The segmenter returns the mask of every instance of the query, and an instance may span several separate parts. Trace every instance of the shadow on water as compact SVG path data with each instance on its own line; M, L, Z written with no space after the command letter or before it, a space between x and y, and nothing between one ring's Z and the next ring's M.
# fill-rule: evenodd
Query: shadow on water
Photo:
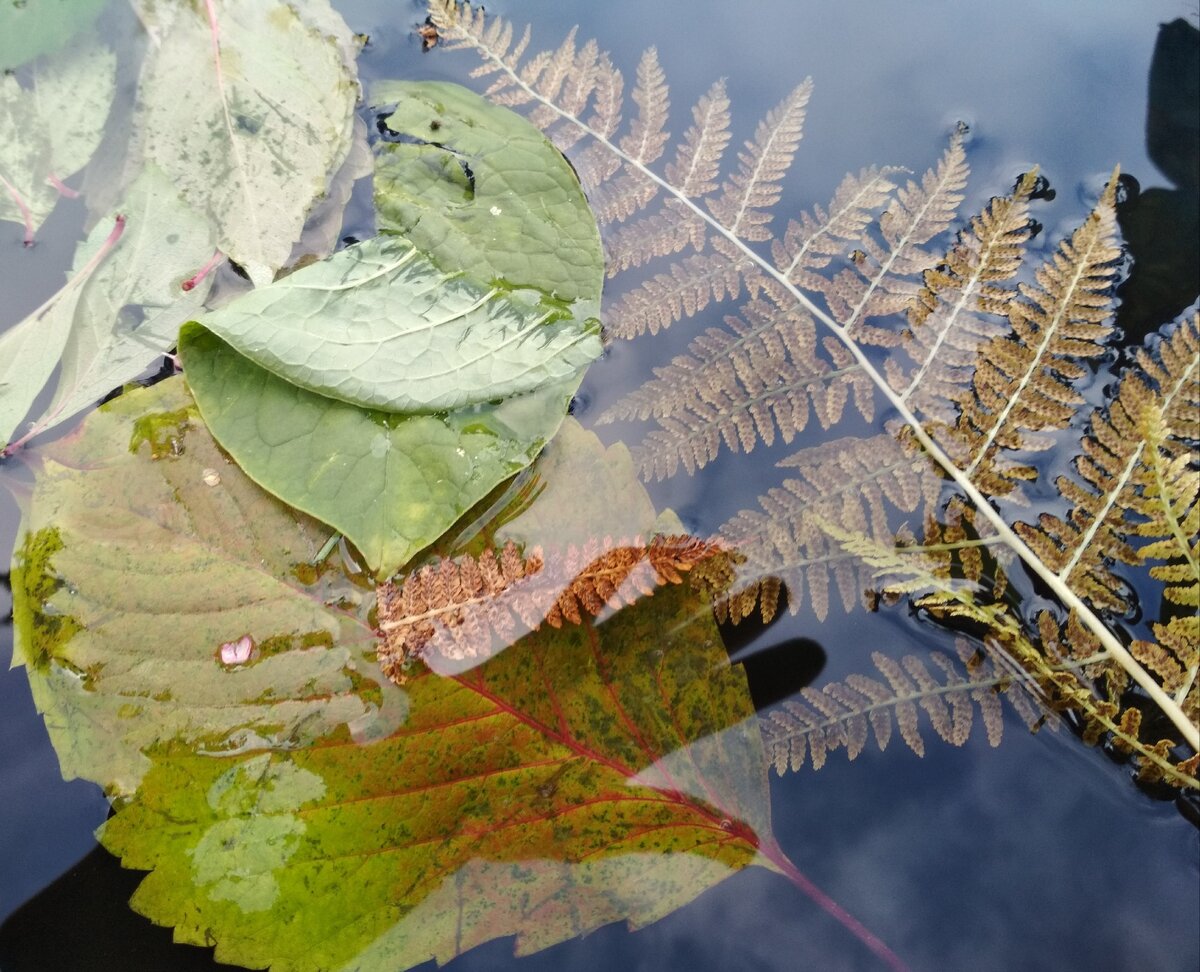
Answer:
M1142 191L1138 179L1132 174L1121 175L1123 198L1118 205L1118 220L1133 263L1128 277L1119 292L1122 302L1116 317L1129 346L1140 346L1145 336L1193 304L1200 295L1200 30L1181 18L1160 27L1150 71L1145 141L1150 159L1175 188L1153 188Z

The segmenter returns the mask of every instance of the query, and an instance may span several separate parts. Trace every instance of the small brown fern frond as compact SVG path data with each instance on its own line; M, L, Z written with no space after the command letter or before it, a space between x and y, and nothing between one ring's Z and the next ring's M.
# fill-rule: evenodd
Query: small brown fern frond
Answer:
M938 264L940 256L924 248L953 225L969 173L963 142L964 129L958 130L938 165L924 174L919 184L910 181L896 193L878 223L880 239L864 234L857 259L831 279L820 278L820 287L839 326L861 343L894 344L898 337L892 329L880 330L868 325L869 320L904 312L920 291L921 276Z
M886 682L859 674L817 689L804 688L798 697L766 715L761 725L769 759L778 773L799 770L806 762L820 770L831 753L842 748L851 761L863 752L872 737L881 751L886 749L896 728L907 746L920 757L926 752L919 724L919 709L939 738L961 747L971 735L977 708L989 742L995 748L1004 734L1001 698L1007 698L1031 731L1044 719L1036 687L1013 677L1012 672L961 638L956 641L957 660L935 650L929 656L934 672L916 655L907 655L899 662L877 651L871 658Z
M1046 610L1036 618L1042 650L1021 659L1023 666L1032 671L1058 711L1073 714L1078 721L1078 730L1085 744L1094 745L1107 741L1117 752L1131 756L1138 770L1138 779L1147 783L1162 783L1181 788L1200 789L1195 758L1179 760L1173 754L1178 742L1163 738L1153 741L1142 739L1142 712L1137 706L1121 704L1130 682L1128 675L1101 652L1099 642L1081 623L1073 611L1062 625ZM1166 642L1169 647L1157 646L1158 650L1195 665L1196 642L1190 625L1168 630L1166 626L1156 625L1155 629L1171 638L1182 636L1182 643ZM1053 663L1062 658L1088 658L1092 663L1083 667L1090 678L1102 678L1106 689L1102 699L1072 671L1056 670ZM1193 718L1200 707L1200 694L1194 680L1186 684L1186 667L1178 704ZM1143 646L1141 652L1146 655L1159 654Z
M858 246L879 208L887 203L896 187L890 176L904 170L893 167L870 167L856 175L848 174L840 184L827 208L815 207L812 214L803 213L798 220L790 221L783 236L772 244L772 260L787 280L813 290L821 290L822 280L815 272L827 268L835 258Z
M802 309L793 307L789 316L776 304L774 288L768 288L765 298L744 303L741 317L726 316L727 330L712 328L691 341L688 354L677 356L669 365L656 369L656 376L600 417L601 423L629 417L656 417L661 428L651 432L632 451L636 469L645 478L665 478L682 465L690 472L715 459L722 445L734 452L750 452L760 440L770 446L778 434L786 444L807 427L812 414L826 430L839 421L852 391L860 409L870 416L874 405L869 382L842 347L826 338L828 357L819 354L814 323Z
M739 154L739 168L722 185L721 194L708 202L708 210L730 233L749 241L771 240L772 234L764 227L772 221L774 215L771 210L781 198L781 183L792 162L801 137L806 108L812 91L812 81L810 77L796 88L760 122L753 141L745 143L745 151Z
M1036 272L1037 286L1021 285L1020 294L1005 305L1011 331L980 346L971 393L964 398L956 427L948 431L943 445L965 475L986 495L1020 497L1018 482L1037 477L1035 468L1010 457L1011 450L1038 451L1052 447L1052 439L1037 433L1068 427L1083 399L1071 383L1088 373L1081 361L1104 354L1101 342L1112 330L1109 320L1120 252L1116 241L1115 174L1098 204L1086 220Z
M796 613L804 603L806 589L814 614L822 620L828 615L831 580L847 612L859 603L875 577L870 567L841 547L823 526L832 523L848 532L874 538L891 547L893 534L887 509L920 514L935 503L942 487L925 457L906 448L893 436L881 435L865 439L841 438L802 451L778 463L796 474L758 499L762 511L743 510L725 524L718 535L747 559L739 570L732 602L736 607L718 605L718 610L737 619L756 596L766 594L760 607L765 621L773 616L781 580L787 586L789 611Z
M501 551L487 550L479 555L439 561L411 573L400 583L386 582L377 588L378 622L382 638L377 654L384 672L392 681L402 682L406 668L417 658L434 667L460 668L478 664L502 647L546 623L559 628L565 623L577 624L652 594L657 586L682 583L686 574L706 561L722 561L697 571L702 589L714 595L727 583L730 555L721 544L688 536L659 536L648 541L594 540L545 557L539 548L523 557L511 541Z
M1064 476L1057 480L1059 491L1074 504L1065 518L1043 513L1036 526L1018 522L1016 531L1057 576L1098 608L1123 612L1130 608L1129 587L1110 570L1113 560L1124 564L1155 563L1150 575L1165 582L1167 599L1195 608L1200 591L1200 504L1200 474L1195 469L1194 441L1200 426L1200 404L1195 393L1200 366L1195 350L1200 343L1200 314L1181 323L1161 344L1158 359L1142 353L1141 368L1125 375L1108 407L1094 412L1075 464L1080 481ZM1134 537L1153 537L1155 541L1135 550ZM1167 413L1181 424L1173 430L1165 425Z
M1012 292L998 287L1001 282L1011 280L1020 269L1032 230L1028 214L1029 199L1037 184L1036 171L1021 177L1012 196L997 198L963 231L938 267L924 272L924 288L908 309L908 329L903 333L901 349L912 365L903 368L895 358L887 362L888 380L902 402L929 422L948 424L956 420L959 401L970 387L976 367L979 344L997 335L1001 326L994 315L1003 314Z
M1151 626L1157 641L1136 640L1130 646L1131 653L1161 680L1164 689L1173 696L1190 719L1200 722L1200 615L1193 613L1185 616L1173 618L1167 624L1155 623Z

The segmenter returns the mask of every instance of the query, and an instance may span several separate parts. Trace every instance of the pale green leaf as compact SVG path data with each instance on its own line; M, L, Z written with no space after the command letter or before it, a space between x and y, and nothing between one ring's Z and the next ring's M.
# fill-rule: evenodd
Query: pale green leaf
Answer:
M467 407L576 377L602 351L597 319L578 320L560 305L547 301L535 304L477 284L461 273L444 272L403 238L384 236L359 243L248 294L201 319L202 324L264 368L306 389L350 403L390 411L428 411Z
M328 33L329 25L341 23L324 0L313 0L299 5L216 0L211 4L187 4L155 23L160 41L147 57L139 84L138 132L148 159L162 166L189 204L206 215L219 229L219 248L244 267L256 284L267 283L286 261L313 205L327 190L329 180L345 159L350 146L358 88L352 66L346 60L344 43L350 32ZM214 34L219 40L219 54L214 54Z
M13 75L0 76L0 219L21 223L26 226L26 239L31 239L58 201L59 193L50 179L63 181L84 167L99 144L115 91L116 57L105 47L91 46L65 52L33 73L27 89Z
M212 253L212 237L208 222L185 205L160 171L149 166L129 189L118 209L125 219L125 230L107 253L101 253L114 221L103 219L76 251L74 277L45 307L0 336L0 443L6 443L61 358L62 369L53 400L25 436L36 434L68 418L134 377L174 345L179 324L197 313L210 286L207 280L185 294L181 283Z
M334 526L351 540L374 570L390 574L433 541L500 482L526 466L557 429L581 376L577 374L504 401L434 414L403 414L372 411L309 392L263 370L199 325L188 325L181 331L179 348L187 377L205 421L226 450L255 481L290 504Z
M212 284L209 277L185 293L181 285L213 252L212 230L206 221L184 203L160 171L150 165L128 191L120 207L127 220L125 233L114 254L103 264L86 287L76 309L75 321L62 355L62 368L54 397L44 416L33 425L39 431L63 421L111 391L130 381L175 345L179 326L198 313ZM90 256L91 242L75 256L78 266Z
M81 434L55 443L41 453L42 462L16 553L13 573L16 662L27 667L36 704L43 713L64 774L95 780L114 797L132 797L156 753L177 749L206 759L250 750L295 748L338 731L362 740L388 734L403 718L404 694L373 672L374 639L362 594L343 579L335 592L308 564L327 536L325 528L277 502L228 463L199 420L181 378L122 395L89 417ZM239 665L222 660L221 646L245 638L253 643L249 660Z
M446 269L464 270L476 279L532 287L564 299L595 298L602 287L603 267L597 227L575 174L546 136L526 119L458 85L441 82L390 82L376 84L370 93L376 104L395 103L396 107L383 121L402 141L379 143L376 148L375 198L380 230L399 232Z

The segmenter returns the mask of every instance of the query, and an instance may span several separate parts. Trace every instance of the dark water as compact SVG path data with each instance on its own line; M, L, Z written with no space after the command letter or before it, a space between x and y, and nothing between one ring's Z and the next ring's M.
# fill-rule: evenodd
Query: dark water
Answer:
M1151 59L1161 23L1195 16L1195 5L1180 3L1005 4L728 2L571 4L555 0L509 0L488 10L535 23L534 48L553 45L574 22L609 49L629 78L642 48L655 44L672 87L672 132L682 133L690 104L717 76L727 77L738 140L750 137L759 116L807 74L816 80L803 142L779 214L825 202L844 173L877 162L920 170L935 162L955 121L971 123L969 214L1036 163L1058 194L1033 212L1045 228L1037 244L1047 248L1078 224L1116 163L1146 190L1176 191L1148 153L1145 128ZM917 969L1191 970L1200 966L1200 863L1196 830L1170 802L1154 802L1128 783L1126 771L1064 733L1029 735L1012 719L995 751L977 731L961 750L931 739L924 760L899 747L771 780L776 836L796 865ZM211 967L206 952L169 946L169 935L130 915L123 903L137 881L99 851L42 895L37 894L95 847L91 832L106 817L107 803L94 785L62 780L21 671L0 675L0 920L25 904L0 934L3 970L78 968L149 970ZM513 960L509 941L494 942L452 963L457 969L872 969L874 961L857 942L782 878L753 867L706 892L693 904L636 934L614 925L529 958ZM824 653L823 681L867 669L872 648L894 655L945 644L945 636L888 612L820 624L804 611L757 639L751 651L798 639L817 639ZM691 529L711 530L779 479L771 463L791 449L758 449L749 463L740 455L650 489L658 506L673 505ZM471 61L436 53L423 56L408 29L421 19L420 5L360 0L340 4L352 28L373 36L361 65L364 77L442 77L461 80ZM42 300L69 259L82 217L57 213L36 251L22 251L18 226L0 223L0 320L13 322ZM590 372L582 396L584 424L687 340L685 325L661 340L622 346ZM0 489L0 544L6 551L16 532L16 506ZM760 667L755 690L769 695L786 675ZM11 625L0 626L0 657L9 657ZM691 328L719 322L720 309Z

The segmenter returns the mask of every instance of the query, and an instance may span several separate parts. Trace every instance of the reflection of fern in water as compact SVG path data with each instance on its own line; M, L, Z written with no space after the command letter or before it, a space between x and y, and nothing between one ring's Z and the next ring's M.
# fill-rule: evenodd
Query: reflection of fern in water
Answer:
M909 596L933 618L969 624L985 645L1008 652L1052 705L1075 711L1085 732L1136 752L1143 773L1194 785L1194 760L1174 770L1168 755L1176 742L1197 749L1195 617L1166 618L1129 652L1099 614L1128 602L1109 562L1160 562L1152 569L1175 603L1195 603L1197 584L1195 441L1182 438L1200 419L1195 392L1196 319L1182 321L1157 353L1141 355L1141 377L1127 378L1114 405L1094 418L1077 465L1086 485L1059 483L1075 508L1065 521L1044 515L1037 526L1012 526L1001 510L1029 501L1021 487L1039 475L1028 454L1059 444L1054 434L1074 426L1083 399L1075 387L1110 331L1111 294L1118 270L1112 183L1083 225L1023 284L1014 283L1023 270L1035 173L1023 176L1009 197L996 199L943 250L936 246L954 225L968 172L961 131L954 134L941 160L918 180L902 182L895 169L869 169L845 179L828 205L791 221L780 235L769 229L784 177L797 148L811 84L804 82L767 115L723 179L723 157L729 141L729 101L719 81L702 98L661 176L650 167L668 152L666 83L653 49L642 55L632 95L638 114L622 135L623 78L606 53L571 36L556 50L527 56L529 31L515 43L512 25L450 0L434 0L433 17L449 47L472 48L484 61L475 74L492 78L489 96L528 113L573 160L605 231L610 276L636 267L645 277L606 309L606 328L612 337L631 338L695 315L712 302L747 295L739 313L695 338L687 351L600 419L654 419L659 425L634 452L643 475L660 477L703 467L724 448L749 452L759 440L791 442L814 415L825 430L837 425L851 396L863 418L872 419L878 398L897 415L884 437L830 441L783 461L797 474L762 498L763 511L742 511L722 532L746 557L743 588L720 607L736 620L757 606L767 618L775 612L782 579L795 611L805 589L817 615L825 615L831 580L848 610L868 588ZM1062 619L1043 610L1034 624L963 569L984 545L1017 557L1061 602ZM1123 687L1130 677L1173 724L1174 740L1143 744ZM921 541L896 535L889 513L915 514L927 524ZM923 553L955 560L954 573L919 565ZM971 511L969 536L951 523L953 509ZM869 345L892 349L880 370ZM1090 669L1080 676L1070 667L1087 655ZM1134 537L1155 538L1136 551Z

